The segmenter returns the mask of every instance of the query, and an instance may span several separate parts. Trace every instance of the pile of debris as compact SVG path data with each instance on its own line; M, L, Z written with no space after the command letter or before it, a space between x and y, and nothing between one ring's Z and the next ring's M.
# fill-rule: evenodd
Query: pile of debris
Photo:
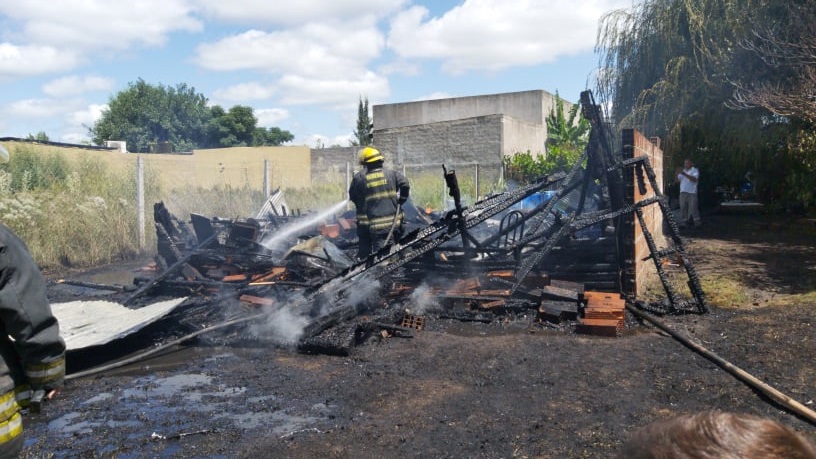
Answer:
M705 296L684 248L666 198L660 194L635 202L624 203L624 174L634 174L639 188L661 189L647 157L623 159L613 154L599 108L588 91L581 98L584 115L592 124L589 146L568 173L557 173L509 191L485 197L468 207L462 204L455 170L442 170L454 207L434 220L407 203L406 236L363 260L356 260L356 230L353 212L340 213L341 206L318 215L288 212L280 191L275 191L255 218L229 219L191 215L189 224L173 216L161 202L153 207L158 239L157 276L141 279L123 302L132 309L158 297L188 297L181 309L188 323L200 317L200 324L265 313L265 325L233 332L254 338L294 343L305 352L347 353L351 347L372 334L409 336L429 325L429 317L484 321L518 313L546 326L564 326L581 333L616 336L623 331L625 303L658 313L706 313ZM623 263L617 250L621 216L637 216L668 298L661 303L647 303L621 294L620 275ZM688 277L692 298L684 299L674 290L663 269L666 258L680 259ZM658 248L643 219L643 208L658 205L663 217L670 247ZM577 270L587 275L580 282L568 275ZM532 207L519 205L524 202L535 202Z

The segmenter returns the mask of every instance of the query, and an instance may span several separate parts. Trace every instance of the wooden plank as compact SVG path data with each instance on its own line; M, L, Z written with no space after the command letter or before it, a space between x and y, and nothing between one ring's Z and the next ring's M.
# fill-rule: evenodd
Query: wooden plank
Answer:
M243 274L239 274L225 275L221 280L224 282L243 282L247 280L247 275L242 273Z
M579 292L569 289L560 288L553 286L545 286L540 288L542 298L549 298L559 300L577 300L579 297Z
M607 292L593 291L585 291L582 296L586 299L590 299L594 298L598 299L608 299L619 300L623 301L621 295L618 293Z
M600 319L580 319L576 325L576 333L589 334L597 336L620 336L623 330L623 321L618 320Z
M239 301L255 306L271 306L275 304L275 300L270 298L266 298L246 294L239 296Z
M557 322L576 319L578 314L577 311L577 302L561 301L542 301L538 309L539 315L539 319L543 319Z
M610 301L602 301L590 300L583 302L586 308L603 309L609 309L622 311L625 307L625 302L621 300L620 302Z
M613 320L620 321L624 320L624 310L593 309L588 308L584 309L583 318L588 319L596 319Z

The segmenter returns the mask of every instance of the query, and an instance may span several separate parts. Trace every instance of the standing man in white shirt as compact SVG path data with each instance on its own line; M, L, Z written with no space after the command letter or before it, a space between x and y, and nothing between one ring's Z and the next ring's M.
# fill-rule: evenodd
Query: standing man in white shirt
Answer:
M686 157L683 168L677 168L676 181L680 186L680 193L679 197L681 221L680 222L680 228L685 228L690 216L693 220L694 227L700 227L701 221L698 206L698 193L699 171L693 164L691 160Z

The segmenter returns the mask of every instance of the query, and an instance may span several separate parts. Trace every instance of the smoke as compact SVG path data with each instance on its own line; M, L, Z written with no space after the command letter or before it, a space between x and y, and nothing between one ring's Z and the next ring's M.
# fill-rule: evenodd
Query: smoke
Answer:
M369 279L365 276L354 280L353 288L348 288L346 300L348 305L349 304L356 306L358 311L366 310L372 298L379 298L379 294L381 283L375 279Z
M380 281L364 279L365 275L350 282L339 279L333 280L322 294L313 300L309 299L298 293L291 294L281 302L282 306L273 306L267 310L268 314L264 321L250 325L251 334L269 339L277 344L290 345L297 343L303 335L305 328L317 318L328 314L341 305L353 305L360 311L367 308L372 298L379 298Z
M321 222L334 215L344 208L348 201L347 199L338 203L327 209L319 211L316 214L297 219L289 224L282 227L266 238L260 243L265 247L271 251L281 251L288 240L299 233L312 228Z
M431 287L425 283L423 283L412 292L409 298L409 308L411 313L417 315L423 315L428 309L440 307L438 301Z
M267 316L264 321L250 325L250 333L257 336L268 338L274 342L280 344L292 344L297 342L303 334L305 327L309 324L310 320L306 310L306 300L301 296L294 294L290 301L286 301L284 306L270 308Z
M319 316L325 315L342 304L355 306L359 313L368 308L371 299L379 298L381 283L377 280L365 275L350 280L340 278L334 279L327 284L322 293L316 301L315 307Z

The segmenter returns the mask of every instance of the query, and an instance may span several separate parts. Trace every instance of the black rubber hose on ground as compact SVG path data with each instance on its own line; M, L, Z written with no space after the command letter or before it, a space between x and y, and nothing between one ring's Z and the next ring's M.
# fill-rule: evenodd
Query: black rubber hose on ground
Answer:
M816 413L807 407L733 364L727 361L686 335L672 329L656 318L627 303L626 308L635 315L651 323L672 336L686 346L697 352L753 388L760 391L777 403L805 419L812 424L816 426Z
M247 322L269 316L266 312L219 323L191 333L182 337L124 359L100 366L79 372L70 374L65 376L65 380L68 381L98 374L130 364L147 358L162 351L196 337L202 334L210 332L230 326Z

